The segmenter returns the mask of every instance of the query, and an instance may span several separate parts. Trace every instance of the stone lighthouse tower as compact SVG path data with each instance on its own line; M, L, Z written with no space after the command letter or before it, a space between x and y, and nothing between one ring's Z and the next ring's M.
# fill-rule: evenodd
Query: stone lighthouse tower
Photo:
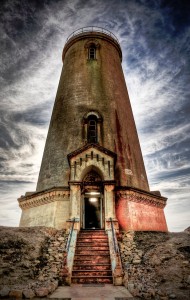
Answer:
M18 199L22 212L20 226L30 226L43 225L58 228L66 228L69 221L75 219L77 229L107 229L111 218L115 226L125 230L141 230L168 231L163 210L166 203L166 198L162 197L159 192L150 192L149 187L127 89L121 65L122 57L122 52L117 38L109 31L94 27L76 31L67 40L63 50L63 66L48 133L36 191L25 195Z

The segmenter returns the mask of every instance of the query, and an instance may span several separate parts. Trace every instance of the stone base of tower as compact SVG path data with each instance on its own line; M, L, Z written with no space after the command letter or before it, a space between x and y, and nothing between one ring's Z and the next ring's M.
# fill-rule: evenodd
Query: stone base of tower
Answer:
M116 214L120 228L121 229L126 231L130 230L137 231L158 231L167 232L168 230L164 213L164 206L165 208L167 198L156 195L152 193L129 187L123 187L117 188L116 195Z
M130 187L116 187L115 196L115 207L117 220L121 230L148 231L159 231L166 232L168 231L164 213L164 209L167 199L158 195ZM36 192L18 199L22 212L20 223L20 227L43 226L53 227L59 229L70 227L68 220L71 218L71 202L73 202L70 187L61 187L59 188L54 188L41 192ZM113 215L112 209L106 204L108 211L107 210L105 221L105 228L108 228L109 219L108 217ZM104 195L108 202L112 202L106 185ZM112 192L115 186L110 185ZM74 209L80 206L76 203ZM80 214L72 217L78 217L80 220ZM79 222L77 229L81 227Z
M167 199L156 193L150 192L127 186L120 187L116 185L114 174L114 170L116 155L109 150L99 145L93 144L88 144L80 148L69 154L68 158L71 170L69 186L54 187L40 192L28 193L25 196L18 199L22 212L20 227L45 226L61 229L69 227L69 221L75 220L77 224L77 230L84 229L109 229L109 224L110 220L118 221L119 227L123 230L146 231L167 231L167 227L163 209L164 209Z

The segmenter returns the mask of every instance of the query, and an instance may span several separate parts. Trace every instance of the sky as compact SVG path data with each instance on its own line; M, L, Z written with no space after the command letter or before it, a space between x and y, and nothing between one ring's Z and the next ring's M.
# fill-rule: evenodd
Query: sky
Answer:
M185 0L99 0L42 0L38 1L20 0L2 0L0 6L0 190L0 225L9 226L18 226L21 212L16 199L28 191L35 191L48 128L62 67L62 52L66 39L71 33L79 28L89 26L100 26L113 32L119 40L123 54L123 60L122 64L134 115L151 190L160 190L162 195L168 198L165 213L169 231L181 231L190 226L190 13L190 2Z

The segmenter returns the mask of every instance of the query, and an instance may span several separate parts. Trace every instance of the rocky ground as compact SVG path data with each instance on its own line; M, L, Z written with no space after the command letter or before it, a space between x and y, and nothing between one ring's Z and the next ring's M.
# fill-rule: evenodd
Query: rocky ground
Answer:
M62 279L63 272L65 265L66 252L65 252L67 237L65 230L57 230L52 228L40 227L22 228L4 227L0 227L0 298L4 298L8 297L15 298L22 298L44 297L51 293L55 290Z
M125 275L123 282L135 299L145 299L166 300L170 299L183 300L190 300L190 228L184 232L178 233L142 232L121 232L118 239L119 243L123 267ZM53 292L59 284L67 283L63 281L67 274L66 261L66 252L65 250L68 236L65 230L57 230L52 228L42 227L20 228L4 227L0 227L0 298L21 298L45 297Z
M170 299L189 300L190 298L190 231L188 228L185 232L177 233L145 232L122 232L119 238L120 242L119 243L121 254L122 262L125 274L124 280L124 284L135 298L147 299L166 300Z

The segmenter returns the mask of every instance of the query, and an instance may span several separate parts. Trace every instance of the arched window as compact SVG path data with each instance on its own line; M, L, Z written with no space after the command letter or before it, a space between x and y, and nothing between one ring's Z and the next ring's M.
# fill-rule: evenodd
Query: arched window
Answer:
M97 117L93 115L91 115L88 117L87 130L87 137L88 143L97 143Z
M101 143L102 131L102 124L103 120L101 115L96 111L88 111L83 117L83 126L82 135L84 143Z
M96 47L92 45L92 46L89 47L88 52L88 58L92 60L96 59Z

